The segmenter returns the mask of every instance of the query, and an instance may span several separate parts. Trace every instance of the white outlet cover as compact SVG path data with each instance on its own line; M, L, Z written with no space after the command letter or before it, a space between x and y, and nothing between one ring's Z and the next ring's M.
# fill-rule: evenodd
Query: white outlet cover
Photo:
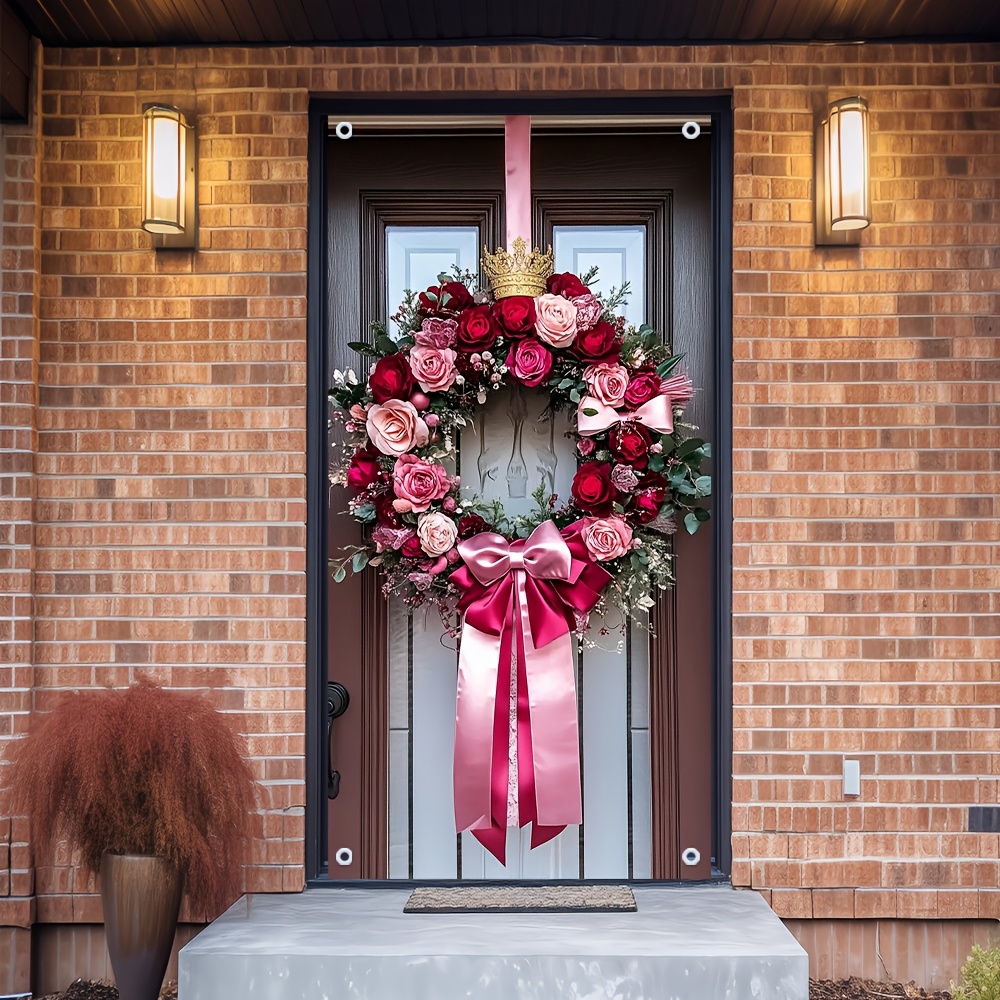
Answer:
M860 782L860 762L855 759L847 759L845 758L843 762L843 794L846 796L859 796L861 791Z

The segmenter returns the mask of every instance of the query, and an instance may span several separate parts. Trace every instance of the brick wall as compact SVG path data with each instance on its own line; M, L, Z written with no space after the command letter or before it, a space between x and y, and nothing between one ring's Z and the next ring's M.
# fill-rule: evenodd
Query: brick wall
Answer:
M207 689L220 707L239 714L268 795L254 889L297 889L302 883L303 804L306 114L309 94L494 93L732 93L735 111L734 296L734 883L758 887L785 917L999 916L998 836L967 833L966 806L997 801L998 604L997 413L1000 204L1000 45L921 45L352 49L49 50L45 55L40 151L5 132L5 175L33 206L32 170L40 175L42 277L37 298L8 299L7 281L36 282L31 241L5 219L4 360L13 309L23 350L33 351L33 309L39 317L38 409L5 416L5 440L26 442L37 419L34 655L27 630L19 662L33 668L33 702L42 709L59 688L126 683L142 672L177 686ZM815 109L856 91L871 103L875 220L858 250L812 248L811 139ZM198 119L201 225L199 253L154 253L139 226L140 105L154 98L177 104ZM88 889L60 867L37 871L40 918L71 920L73 893ZM844 802L838 777L844 753L862 761L863 795ZM27 255L23 278L5 268L10 253ZM32 519L23 503L9 522Z
M37 437L37 390L39 351L39 154L41 146L37 88L31 88L31 119L28 125L0 124L2 239L0 243L0 581L0 732L0 747L26 729L33 684L33 638L32 605L34 558L33 534ZM13 818L0 802L0 963L8 978L0 977L0 989L28 989L29 963L25 953L34 912L31 898L33 882L25 821ZM41 48L34 49L34 61L38 64ZM5 765L0 752L0 769Z

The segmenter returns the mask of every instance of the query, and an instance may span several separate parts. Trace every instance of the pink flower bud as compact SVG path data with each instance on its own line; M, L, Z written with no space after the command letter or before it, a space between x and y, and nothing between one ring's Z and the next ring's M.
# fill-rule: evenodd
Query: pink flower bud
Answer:
M577 446L579 453L583 456L587 456L593 453L595 449L595 443L591 438L583 437L578 441Z
M412 504L409 500L401 498L397 498L393 500L392 505L394 509L397 513L406 513L412 511Z
M425 410L429 407L430 403L429 397L424 393L418 391L413 393L410 398L410 401L419 412Z
M445 571L449 565L446 556L442 555L435 560L431 566L429 566L427 571L432 575L437 575Z
M456 509L456 502L454 498L449 496L450 497L445 497L442 503L442 506L445 511L452 512Z
M428 413L424 419L424 420L428 427L434 427L438 426L440 417L434 413Z
M457 563L460 559L460 555L457 548L453 547L446 552L446 557L449 563L453 564Z

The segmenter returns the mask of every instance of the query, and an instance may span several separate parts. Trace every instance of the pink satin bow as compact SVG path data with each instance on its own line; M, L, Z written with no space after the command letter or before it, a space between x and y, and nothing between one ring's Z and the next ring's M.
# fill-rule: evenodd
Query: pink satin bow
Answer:
M638 422L655 431L668 434L673 432L672 401L668 395L659 395L642 404L633 411L618 411L592 396L584 396L578 405L577 428L579 435L593 436L609 429L618 423ZM596 410L594 414L587 415L584 410Z
M506 839L509 754L510 664L515 661L517 693L518 824L533 822L532 848L556 836L567 825L582 821L574 665L570 632L575 626L575 614L592 610L611 575L590 560L577 523L560 532L553 521L545 521L525 540L509 541L495 533L483 533L459 543L459 552L465 563L451 575L461 594L459 607L465 614L460 650L454 767L455 814L457 831L469 830L503 865Z

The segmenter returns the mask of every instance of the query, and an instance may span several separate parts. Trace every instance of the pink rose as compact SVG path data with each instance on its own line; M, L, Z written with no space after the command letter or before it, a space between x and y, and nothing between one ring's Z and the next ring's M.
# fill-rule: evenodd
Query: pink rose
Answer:
M590 455L595 451L596 445L592 438L586 437L581 437L576 444L580 455L585 457Z
M450 488L448 474L443 466L425 461L412 454L403 454L397 459L393 469L393 488L397 498L409 503L408 511L421 512L428 510L432 501L445 497Z
M511 347L506 360L506 365L520 383L529 387L537 386L547 377L552 367L552 356L548 350L533 337L526 337L519 340Z
M606 405L616 407L623 405L629 382L629 374L626 368L620 364L611 362L598 362L587 367L583 374L593 396Z
M457 374L455 366L456 352L450 348L441 348L426 346L415 346L410 350L409 361L414 377L425 392L448 390L454 382Z
M414 334L414 340L418 346L442 349L451 347L456 341L458 325L454 319L445 319L434 317L424 318L420 330Z
M367 432L374 446L383 454L400 456L414 448L426 445L429 437L429 431L425 422L420 417L415 407L408 400L388 399L382 404L373 404L368 411L366 426Z
M595 561L608 561L622 557L631 549L633 534L631 527L620 516L611 516L603 518L584 518L585 525L581 533L588 552Z
M444 554L455 545L457 538L457 528L455 523L450 517L440 512L436 511L421 514L418 520L417 534L422 550L429 556L436 557Z
M577 308L577 329L582 332L593 328L603 316L603 308L599 300L591 292L583 295L573 297L569 300Z
M577 332L577 307L563 296L546 293L535 299L536 316L535 329L540 340L554 348L564 348L572 344Z

